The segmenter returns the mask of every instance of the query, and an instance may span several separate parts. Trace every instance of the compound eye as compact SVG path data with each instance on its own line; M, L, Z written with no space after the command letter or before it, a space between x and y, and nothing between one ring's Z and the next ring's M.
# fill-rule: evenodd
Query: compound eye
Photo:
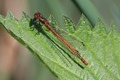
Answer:
M41 15L37 14L37 18L38 17Z
M37 15L39 18L41 14L38 12Z

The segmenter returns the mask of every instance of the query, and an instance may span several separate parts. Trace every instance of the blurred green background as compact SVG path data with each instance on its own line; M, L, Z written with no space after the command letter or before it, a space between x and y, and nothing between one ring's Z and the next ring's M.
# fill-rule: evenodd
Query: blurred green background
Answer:
M62 17L63 15L67 16L72 19L76 25L79 20L81 15L84 14L87 18L93 27L94 27L99 17L105 25L108 30L110 26L112 21L118 26L117 29L118 33L120 31L119 29L120 21L120 1L118 0L20 0L22 1L16 0L8 0L10 1L5 0L1 0L0 3L0 14L4 15L4 17L7 13L9 11L13 12L14 15L19 19L21 16L22 11L26 12L29 16L33 17L34 13L38 11L42 13L42 15L46 17L47 19L50 15L54 16L60 26L60 27L64 28L63 23ZM35 57L27 50L15 41L10 38L9 33L8 35L2 27L0 27L0 70L0 80L57 80L57 77L53 75L47 67ZM12 45L8 43L12 43L13 48L10 46ZM10 51L7 52L6 49ZM17 50L16 48L17 46Z

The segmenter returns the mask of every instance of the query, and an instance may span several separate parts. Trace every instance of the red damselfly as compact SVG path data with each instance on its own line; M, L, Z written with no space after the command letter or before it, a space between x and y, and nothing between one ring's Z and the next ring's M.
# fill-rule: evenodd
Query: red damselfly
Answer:
M88 65L87 61L82 57L78 51L79 50L77 50L68 42L60 35L54 30L46 18L45 18L38 12L34 14L34 18L32 20L31 18L30 27L33 23L34 24L35 21L39 21L41 23L49 30L56 36L59 40L71 50L73 54L77 56L85 65ZM39 31L40 31L38 27L36 26L35 28Z

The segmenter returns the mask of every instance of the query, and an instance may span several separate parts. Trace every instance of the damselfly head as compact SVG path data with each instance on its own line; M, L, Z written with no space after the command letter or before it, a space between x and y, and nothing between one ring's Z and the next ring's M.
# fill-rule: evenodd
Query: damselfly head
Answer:
M37 18L41 16L41 13L39 12L37 12L34 14L34 18Z

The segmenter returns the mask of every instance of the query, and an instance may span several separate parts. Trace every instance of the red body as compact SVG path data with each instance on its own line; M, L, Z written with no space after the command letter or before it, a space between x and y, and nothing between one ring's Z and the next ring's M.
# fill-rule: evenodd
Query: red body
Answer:
M69 43L60 35L52 28L48 21L48 20L41 16L42 15L38 12L34 14L34 18L39 20L41 23L45 25L47 29L48 29L61 41L71 50L73 54L74 54L86 65L87 65L89 64L85 61L86 60L82 58L77 50Z

